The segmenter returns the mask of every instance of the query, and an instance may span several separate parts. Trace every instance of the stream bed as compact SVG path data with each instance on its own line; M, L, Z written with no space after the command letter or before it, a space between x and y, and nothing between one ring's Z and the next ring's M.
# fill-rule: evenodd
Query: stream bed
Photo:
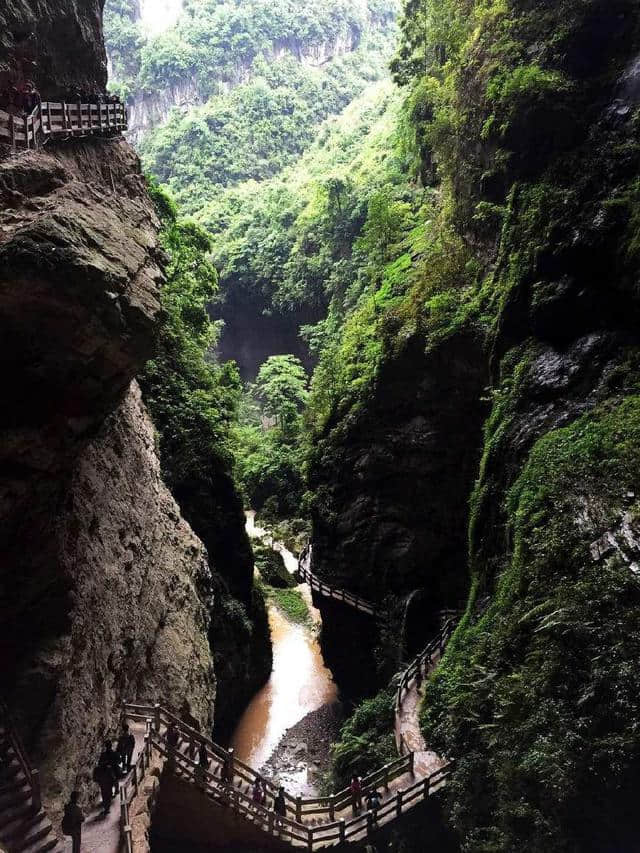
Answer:
M318 640L320 614L312 605L311 594L306 584L300 584L297 588L303 596L311 613L313 625L309 627L289 621L274 604L269 604L269 619L273 648L273 667L270 679L253 697L239 721L231 740L236 756L249 765L280 781L291 794L316 795L318 776L326 769L329 745L336 737L342 718L336 687L330 671L325 665ZM288 571L293 574L298 566L295 556L282 545L276 544L275 549L281 552ZM267 532L255 526L255 513L247 512L247 531L251 537L262 538L268 536Z

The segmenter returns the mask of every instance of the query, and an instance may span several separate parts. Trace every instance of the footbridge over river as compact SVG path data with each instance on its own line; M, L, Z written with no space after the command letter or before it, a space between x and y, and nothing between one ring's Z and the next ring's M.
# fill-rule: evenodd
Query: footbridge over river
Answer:
M278 789L275 783L235 757L232 749L225 749L184 721L174 710L162 703L124 703L121 714L136 734L137 745L133 769L120 786L120 818L105 825L100 849L138 853L132 831L130 807L153 766L163 765L157 813L158 822L178 841L217 848L252 845L255 851L297 849L312 851L356 845L391 824L401 824L418 805L425 802L445 785L454 763L428 750L421 736L418 717L423 680L436 666L455 627L455 618L447 619L440 631L404 671L397 686L394 733L399 757L381 767L362 780L363 791L375 788L383 793L380 808L354 813L348 788L323 797L304 798L286 793L286 815L276 815L273 806ZM7 754L9 760L3 779L23 768L16 782L16 795L26 804L4 828L0 820L0 836L10 853L43 853L47 850L58 850L57 839L40 805L39 780L16 736L6 714L4 736L15 748ZM253 802L252 787L257 779L264 783L267 796L264 804ZM167 736L171 726L177 731L177 743ZM207 765L203 767L198 758L206 752ZM20 762L14 759L17 749Z

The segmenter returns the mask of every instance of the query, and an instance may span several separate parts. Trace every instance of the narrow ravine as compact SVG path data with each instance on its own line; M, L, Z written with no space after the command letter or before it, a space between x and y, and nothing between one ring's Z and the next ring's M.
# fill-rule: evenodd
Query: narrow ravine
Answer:
M310 591L305 583L296 587L307 602L313 621L313 628L290 622L274 603L269 605L269 618L273 647L273 667L270 679L253 697L239 721L231 740L236 756L256 769L263 769L270 775L276 775L291 793L313 795L315 788L309 765L306 742L289 744L300 758L292 766L291 761L264 768L272 756L288 731L311 713L325 708L329 709L337 702L337 689L330 671L325 665L318 640L320 613L313 607ZM296 557L280 543L274 548L282 554L287 570L293 574L297 567ZM266 531L255 526L255 513L247 511L247 531L252 538L262 538L268 535ZM314 725L311 717L309 725Z

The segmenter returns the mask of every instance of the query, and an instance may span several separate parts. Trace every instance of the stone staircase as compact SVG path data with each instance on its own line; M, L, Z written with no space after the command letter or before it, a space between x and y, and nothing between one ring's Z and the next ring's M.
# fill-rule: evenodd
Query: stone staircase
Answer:
M25 754L18 736L14 730L2 706L0 706L0 846L10 853L46 853L50 851L57 853L63 853L63 849L54 832L52 825L41 806L37 771L32 770L26 760Z

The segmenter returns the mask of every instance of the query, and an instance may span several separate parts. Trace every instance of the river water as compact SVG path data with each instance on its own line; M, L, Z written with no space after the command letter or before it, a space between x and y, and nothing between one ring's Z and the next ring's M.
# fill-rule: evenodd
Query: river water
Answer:
M306 583L297 587L307 601L314 623L312 628L289 622L274 605L269 605L269 618L273 648L273 667L270 679L250 702L238 723L231 742L238 758L259 770L269 758L286 731L309 713L337 701L337 689L330 672L324 663L318 642L319 612L312 607L311 595ZM289 572L294 573L297 567L296 557L281 544L274 547L281 552ZM255 526L255 513L247 512L247 531L251 537L265 537L267 532ZM289 780L290 790L298 781L300 792L306 788L304 778Z

